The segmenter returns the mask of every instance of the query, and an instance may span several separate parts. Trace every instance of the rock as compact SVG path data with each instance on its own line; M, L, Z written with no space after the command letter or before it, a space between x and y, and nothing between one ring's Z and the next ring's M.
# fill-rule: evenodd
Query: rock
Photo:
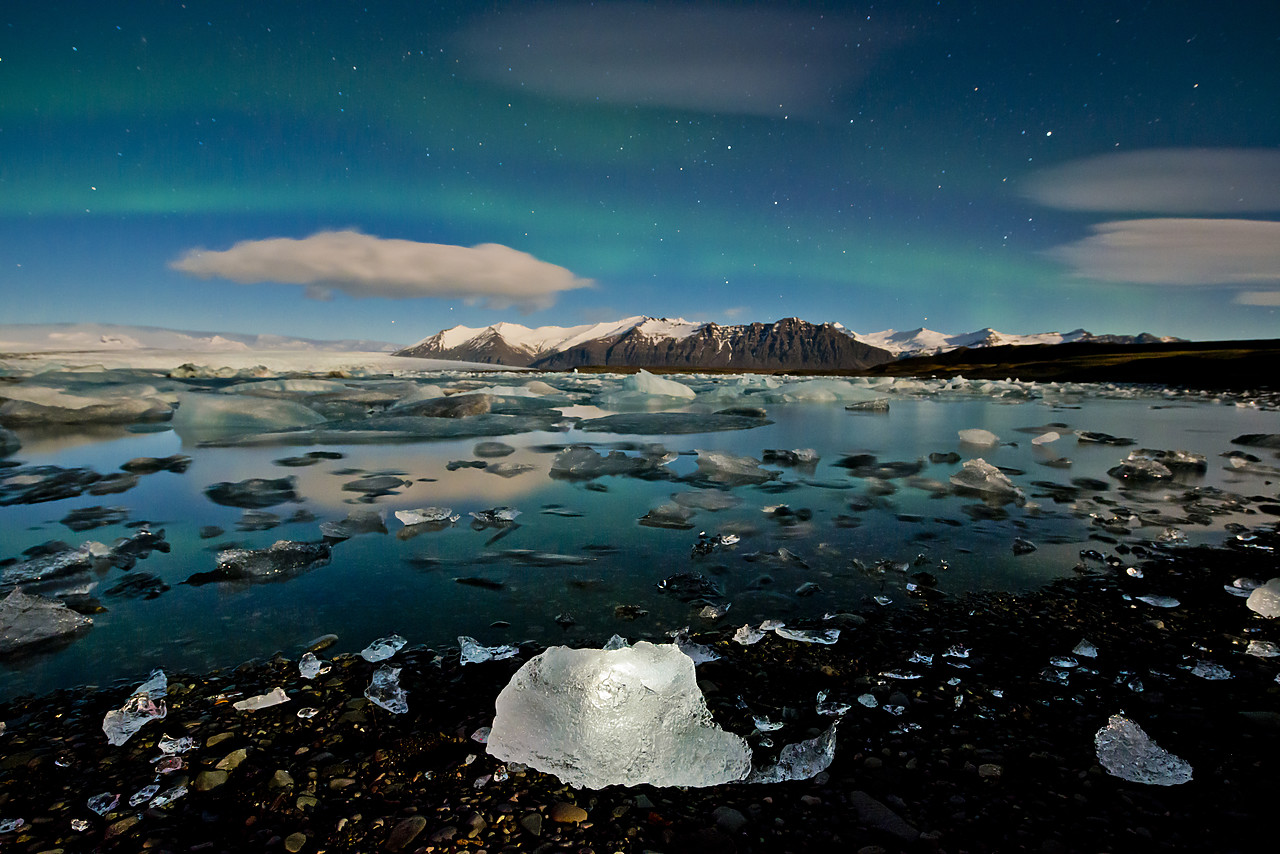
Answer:
M277 479L251 478L236 482L218 482L204 489L206 496L216 504L244 509L262 509L290 501L295 501L298 497L294 488L295 480L291 476Z
M548 811L548 816L552 821L560 823L580 823L586 821L588 817L587 811L576 805L564 802L557 802Z
M293 778L285 769L278 769L273 775L269 784L270 788L286 788L291 787L295 784Z
M220 770L229 771L235 770L247 757L247 749L241 748L230 753L216 764L215 768Z
M194 787L197 791L203 792L211 790L224 784L228 778L228 772L224 770L207 770L202 772L197 776Z
M891 836L904 843L913 843L921 834L884 804L862 791L855 791L849 794L849 804L857 814L859 821L871 828Z
M293 854L300 851L305 845L307 841L307 836L301 832L294 832L284 839L284 844L285 850Z
M1002 765L991 763L984 763L978 767L978 776L985 779L998 779L1002 776L1003 770Z
M712 816L717 827L729 833L736 834L743 830L749 820L738 810L730 807L720 806L713 811Z
M543 819L541 814L536 812L529 812L522 816L519 821L520 825L528 832L535 836L541 836L542 831Z
M393 829L384 846L388 851L397 852L403 850L413 842L426 826L428 820L420 815L414 815L400 821Z

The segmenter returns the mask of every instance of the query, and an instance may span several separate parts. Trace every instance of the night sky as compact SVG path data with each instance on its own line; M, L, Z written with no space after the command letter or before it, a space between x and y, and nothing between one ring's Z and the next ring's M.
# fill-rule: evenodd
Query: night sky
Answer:
M948 2L840 3L288 2L6 2L0 22L0 323L82 321L411 342L455 323L579 324L641 314L733 323L797 316L865 332L926 326L940 330L1152 332L1198 339L1280 337L1280 3L1266 2Z

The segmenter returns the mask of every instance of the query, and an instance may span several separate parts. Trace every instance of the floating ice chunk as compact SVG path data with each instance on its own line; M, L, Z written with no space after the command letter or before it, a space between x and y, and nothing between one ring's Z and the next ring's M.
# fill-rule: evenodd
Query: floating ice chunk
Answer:
M627 640L619 635L615 634L604 644L603 650L613 650L626 648L630 645Z
M1023 500L1023 493L996 467L980 458L965 461L961 470L949 478L953 485L995 497L1010 500Z
M406 526L420 524L454 524L460 519L460 514L454 514L451 508L429 507L409 510L394 511L396 519Z
M1132 455L1107 472L1110 476L1129 483L1142 484L1164 481L1172 478L1173 472L1162 463L1151 459Z
M164 700L167 690L167 678L163 672L155 669L147 681L141 684L120 709L113 709L104 716L103 729L109 744L116 746L122 745L147 722L167 717L167 710Z
M640 642L630 648L609 651L552 647L524 664L499 695L487 752L502 761L522 763L555 775L572 786L598 788L610 785L707 786L745 779L751 770L751 753L745 740L716 726L697 685L694 663L675 646Z
M401 636L395 634L376 640L368 645L360 654L365 660L374 663L388 659L401 649L407 644L407 640Z
M781 473L760 468L760 462L752 457L711 450L697 450L697 471L694 475L693 479L720 485L733 486L764 483L779 478Z
M516 656L519 651L518 647L510 645L500 645L486 648L473 638L465 636L458 636L462 665L507 659Z
M1172 608L1179 607L1181 603L1178 599L1172 597L1157 595L1143 595L1134 598L1140 601L1155 607L1166 608Z
M292 701L281 686L278 686L266 694L257 695L234 703L233 707L239 711L254 711L275 706Z
M185 441L198 441L266 431L277 431L323 423L326 419L315 411L299 403L281 399L256 399L248 406L243 398L237 396L190 393L180 395L178 407L172 418L173 430Z
M778 636L792 641L830 645L838 641L840 634L840 629L818 629L806 630L780 626L773 630Z
M15 587L0 603L0 654L9 654L24 648L55 639L69 636L93 625L93 619L70 610L64 602L37 596L28 596Z
M218 553L216 575L222 578L255 581L269 581L302 574L312 569L328 564L331 556L331 545L323 542L314 543L298 541L280 540L266 549L226 549Z
M976 428L964 429L958 431L959 440L963 443L979 447L996 447L1000 442L999 437L992 432L984 429Z
M1249 609L1264 617L1273 618L1280 616L1280 577L1271 579L1251 592L1246 600L1246 604Z
M1061 436L1057 431L1049 431L1034 437L1031 441L1032 444L1038 446L1051 443L1059 440Z
M382 665L372 676L370 684L365 691L365 697L377 705L395 714L403 714L408 712L407 692L400 686L399 679L401 668Z
M1190 764L1160 747L1133 721L1121 715L1114 715L1109 718L1107 725L1099 729L1095 736L1095 746L1099 762L1108 773L1130 782L1166 786L1182 784L1192 780L1192 769Z
M752 645L763 639L765 633L758 629L754 628L749 625L744 625L737 630L733 636L733 640L737 643L743 645Z
M521 511L507 506L501 506L481 511L473 511L469 513L478 525L503 527L512 524L517 517L521 515Z
M753 783L769 783L810 779L825 770L833 761L836 743L836 731L840 721L836 721L831 727L815 738L784 746L780 752L776 763L765 768L753 771L746 781Z
M618 390L604 393L596 398L597 403L608 406L643 402L647 398L673 398L681 400L693 400L697 393L691 388L677 381L656 376L642 369L637 372L624 378Z

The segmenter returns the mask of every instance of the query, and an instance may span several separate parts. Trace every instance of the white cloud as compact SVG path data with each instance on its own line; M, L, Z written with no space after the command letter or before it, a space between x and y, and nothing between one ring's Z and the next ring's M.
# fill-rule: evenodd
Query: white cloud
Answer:
M1069 210L1112 212L1147 212L1169 214L1235 214L1280 211L1280 149L1208 149L1184 148L1112 153L1070 162L1031 175L1023 194L1042 205Z
M558 292L591 286L590 280L578 278L570 271L498 243L467 247L381 238L352 231L319 232L305 239L277 238L240 242L225 251L193 249L171 263L171 268L202 278L223 278L243 284L273 283L306 285L309 299L327 299L335 289L355 298L409 299L426 297L455 298L487 303L496 309L514 305L530 310L551 306Z
M1234 302L1238 304L1269 307L1280 306L1280 290L1275 291L1243 291L1237 294Z
M713 5L624 2L618 3L518 6L479 19L458 37L465 68L475 76L505 86L560 99L779 117L823 114L830 109L833 93L863 78L880 52L902 40L877 17L875 22L795 11Z
M1053 248L1047 254L1071 267L1078 276L1107 281L1170 285L1280 284L1280 222L1232 219L1194 219L1159 218L1109 222L1092 226L1093 234L1079 241Z

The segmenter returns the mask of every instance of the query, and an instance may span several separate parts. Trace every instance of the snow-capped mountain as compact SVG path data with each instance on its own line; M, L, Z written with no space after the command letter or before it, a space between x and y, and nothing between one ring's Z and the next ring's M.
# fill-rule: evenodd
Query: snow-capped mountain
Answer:
M1119 343L1152 343L1177 340L1144 334L1137 336L1094 335L1080 328L1069 333L1009 334L987 328L957 336L922 328L906 331L889 330L866 334L851 332L838 323L812 324L792 317L772 324L721 325L676 319L635 316L612 322L569 327L547 326L532 328L505 322L482 328L458 326L446 329L396 353L400 355L558 369L591 365L645 367L727 368L745 370L786 370L790 369L857 370L897 358L946 352L954 349L1008 345L1056 344L1080 341Z

